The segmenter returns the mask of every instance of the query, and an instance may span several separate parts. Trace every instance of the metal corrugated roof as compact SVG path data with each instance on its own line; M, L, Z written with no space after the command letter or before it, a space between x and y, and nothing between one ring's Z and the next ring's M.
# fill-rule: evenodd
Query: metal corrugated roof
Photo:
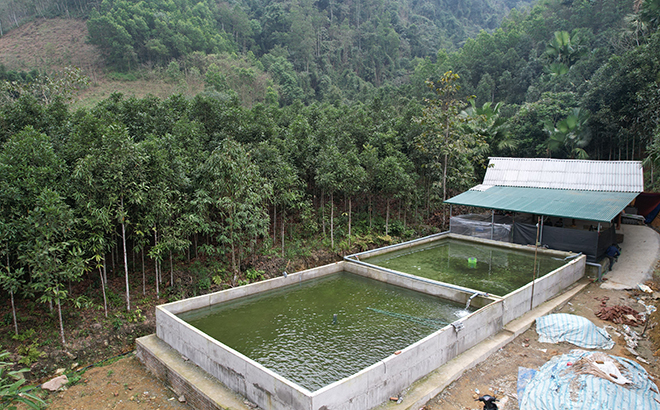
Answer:
M643 169L640 161L608 161L574 160L534 158L511 158L491 157L482 185L560 189L591 191L624 192L643 192Z
M486 189L482 184L480 190L469 190L444 202L452 204L536 214L540 215L589 220L603 222L610 222L639 194L635 192L609 192L578 190L493 186Z

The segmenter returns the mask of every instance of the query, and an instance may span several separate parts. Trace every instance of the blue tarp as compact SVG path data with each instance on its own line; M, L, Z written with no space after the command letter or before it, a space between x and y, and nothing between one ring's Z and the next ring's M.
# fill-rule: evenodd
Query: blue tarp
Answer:
M525 389L528 384L536 374L538 372L537 370L519 366L518 369L517 392L517 397L521 400Z
M660 410L660 395L656 393L657 389L644 369L637 363L621 357L609 356L625 367L621 374L631 381L631 384L620 385L606 379L590 374L577 374L572 371L572 365L585 356L600 352L588 352L580 350L574 350L568 354L556 356L544 365L527 385L521 398L520 405L520 410Z
M658 204L645 218L645 223L648 224L650 224L657 216L659 212L660 214L660 204Z
M540 317L536 321L536 329L539 336L539 342L546 343L556 343L564 341L571 343L584 348L595 349L610 349L614 346L614 342L605 330L597 327L594 323L579 315L563 314L552 314Z

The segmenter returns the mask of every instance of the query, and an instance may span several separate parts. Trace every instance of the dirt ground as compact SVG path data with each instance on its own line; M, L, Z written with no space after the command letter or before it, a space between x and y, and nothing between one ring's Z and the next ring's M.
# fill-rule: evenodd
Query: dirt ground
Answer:
M0 60L8 70L29 70L41 67L46 71L58 71L67 66L79 67L87 73L99 70L102 65L101 54L95 46L86 43L87 31L86 23L80 19L36 19L18 28L5 33L0 42Z
M48 409L59 410L84 410L121 409L125 410L144 409L191 409L188 405L180 402L176 394L151 374L147 372L145 368L134 355L131 354L107 366L91 368L82 374L80 380L74 385L63 391L49 394L47 399L50 403Z
M474 400L474 394L478 391L480 395L489 394L497 397L505 403L499 406L500 410L518 410L517 384L518 366L525 367L537 370L554 356L570 352L578 347L569 343L549 344L539 343L535 326L533 326L478 366L465 372L463 376L440 393L426 404L427 410L455 410L482 409L482 404ZM638 361L656 380L660 380L660 363L654 353L655 349L647 336L652 332L648 329L636 350L641 358L649 364L642 362L625 348L626 344L621 333L622 325L601 320L595 315L600 309L605 296L606 306L623 305L628 306L638 311L644 311L645 307L637 302L640 298L646 305L651 304L652 296L636 291L623 291L605 290L592 283L565 304L557 308L553 313L568 313L582 316L590 320L600 327L608 326L607 331L617 344L605 353ZM645 326L631 326L640 335L643 331Z

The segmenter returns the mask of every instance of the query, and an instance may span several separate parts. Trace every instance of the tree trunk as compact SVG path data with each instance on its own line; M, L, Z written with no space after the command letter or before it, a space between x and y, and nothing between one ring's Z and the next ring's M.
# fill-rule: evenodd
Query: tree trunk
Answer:
M160 280L158 270L158 259L156 258L154 259L155 265L155 274L156 290L156 294L158 298L159 296L159 286ZM157 231L154 226L154 247L156 247L158 243Z
M331 247L334 251L334 207L333 194L331 191L330 196L330 202L331 210L330 223L331 243Z
M61 337L62 343L63 348L65 344L64 330L63 327L63 322L61 310L61 306L59 297L55 300L57 301L58 311L60 330ZM56 290L58 290L57 287Z
M15 306L14 301L14 294L13 290L10 290L11 300L12 310L14 326L15 330L15 334L18 336L19 333L18 332L17 319Z
M405 207L404 206L403 215L403 224L404 228L406 227L407 215L407 209L409 208Z
M349 247L350 245L351 238L352 220L352 201L350 197L348 199L348 229L349 243Z
M446 188L447 170L448 154L445 154L443 170L443 203L446 199Z
M10 289L11 302L12 308L13 321L14 323L15 333L18 337L18 332L17 319L15 306L14 301L14 291ZM7 255L6 253L7 262L7 271L9 274L10 270L10 259L9 255L8 242L6 243Z
M321 201L322 221L322 229L323 235L325 238L326 234L325 213L324 202L324 192L322 189L321 194Z
M277 209L276 204L274 204L273 208L273 247L277 246L276 245L277 219Z
M389 224L390 206L390 200L388 197L387 201L386 214L386 236L390 235L389 234Z
M122 240L124 248L124 265L125 275L126 295L127 307L127 311L130 311L130 297L129 280L129 276L127 262L126 238L125 231L125 223L122 219ZM122 208L123 206L123 199L122 201Z
M104 308L105 316L107 319L107 300L106 296L105 285L103 275L103 273L101 269L101 266L99 266L99 271L101 282L102 291L104 303Z
M233 274L232 286L235 286L237 279L238 271L237 273L236 264L236 257L234 239L234 234L233 236L234 230L233 220L234 212L234 208L232 205L232 212L230 215L232 222L230 225L231 256L232 264L232 268L234 275Z
M369 218L369 225L370 231L373 227L373 223L372 214L373 204L372 206L373 197L371 193L368 194L368 198L369 204L368 202Z
M144 244L141 250L142 273L143 291L143 296L147 295L146 294L146 274L145 269L144 250Z
M285 210L283 207L281 219L282 217L281 232L281 243L282 249L281 254L284 259L285 253L285 219L286 221L285 214Z
M108 281L107 276L107 259L104 255L103 262L103 280L104 286L107 286Z

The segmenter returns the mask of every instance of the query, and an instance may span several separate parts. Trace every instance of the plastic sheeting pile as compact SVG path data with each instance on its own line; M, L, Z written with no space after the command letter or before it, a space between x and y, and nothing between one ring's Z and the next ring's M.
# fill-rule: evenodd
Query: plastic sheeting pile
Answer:
M536 320L536 329L539 336L539 342L546 343L556 343L564 341L568 342L580 347L591 349L610 349L614 346L614 342L605 330L597 327L594 323L579 315L563 314L552 314L541 317Z
M520 410L592 410L615 409L660 410L660 394L647 372L637 363L621 357L611 356L601 352L588 352L581 350L575 350L567 354L555 357L545 364L525 387L520 403Z

